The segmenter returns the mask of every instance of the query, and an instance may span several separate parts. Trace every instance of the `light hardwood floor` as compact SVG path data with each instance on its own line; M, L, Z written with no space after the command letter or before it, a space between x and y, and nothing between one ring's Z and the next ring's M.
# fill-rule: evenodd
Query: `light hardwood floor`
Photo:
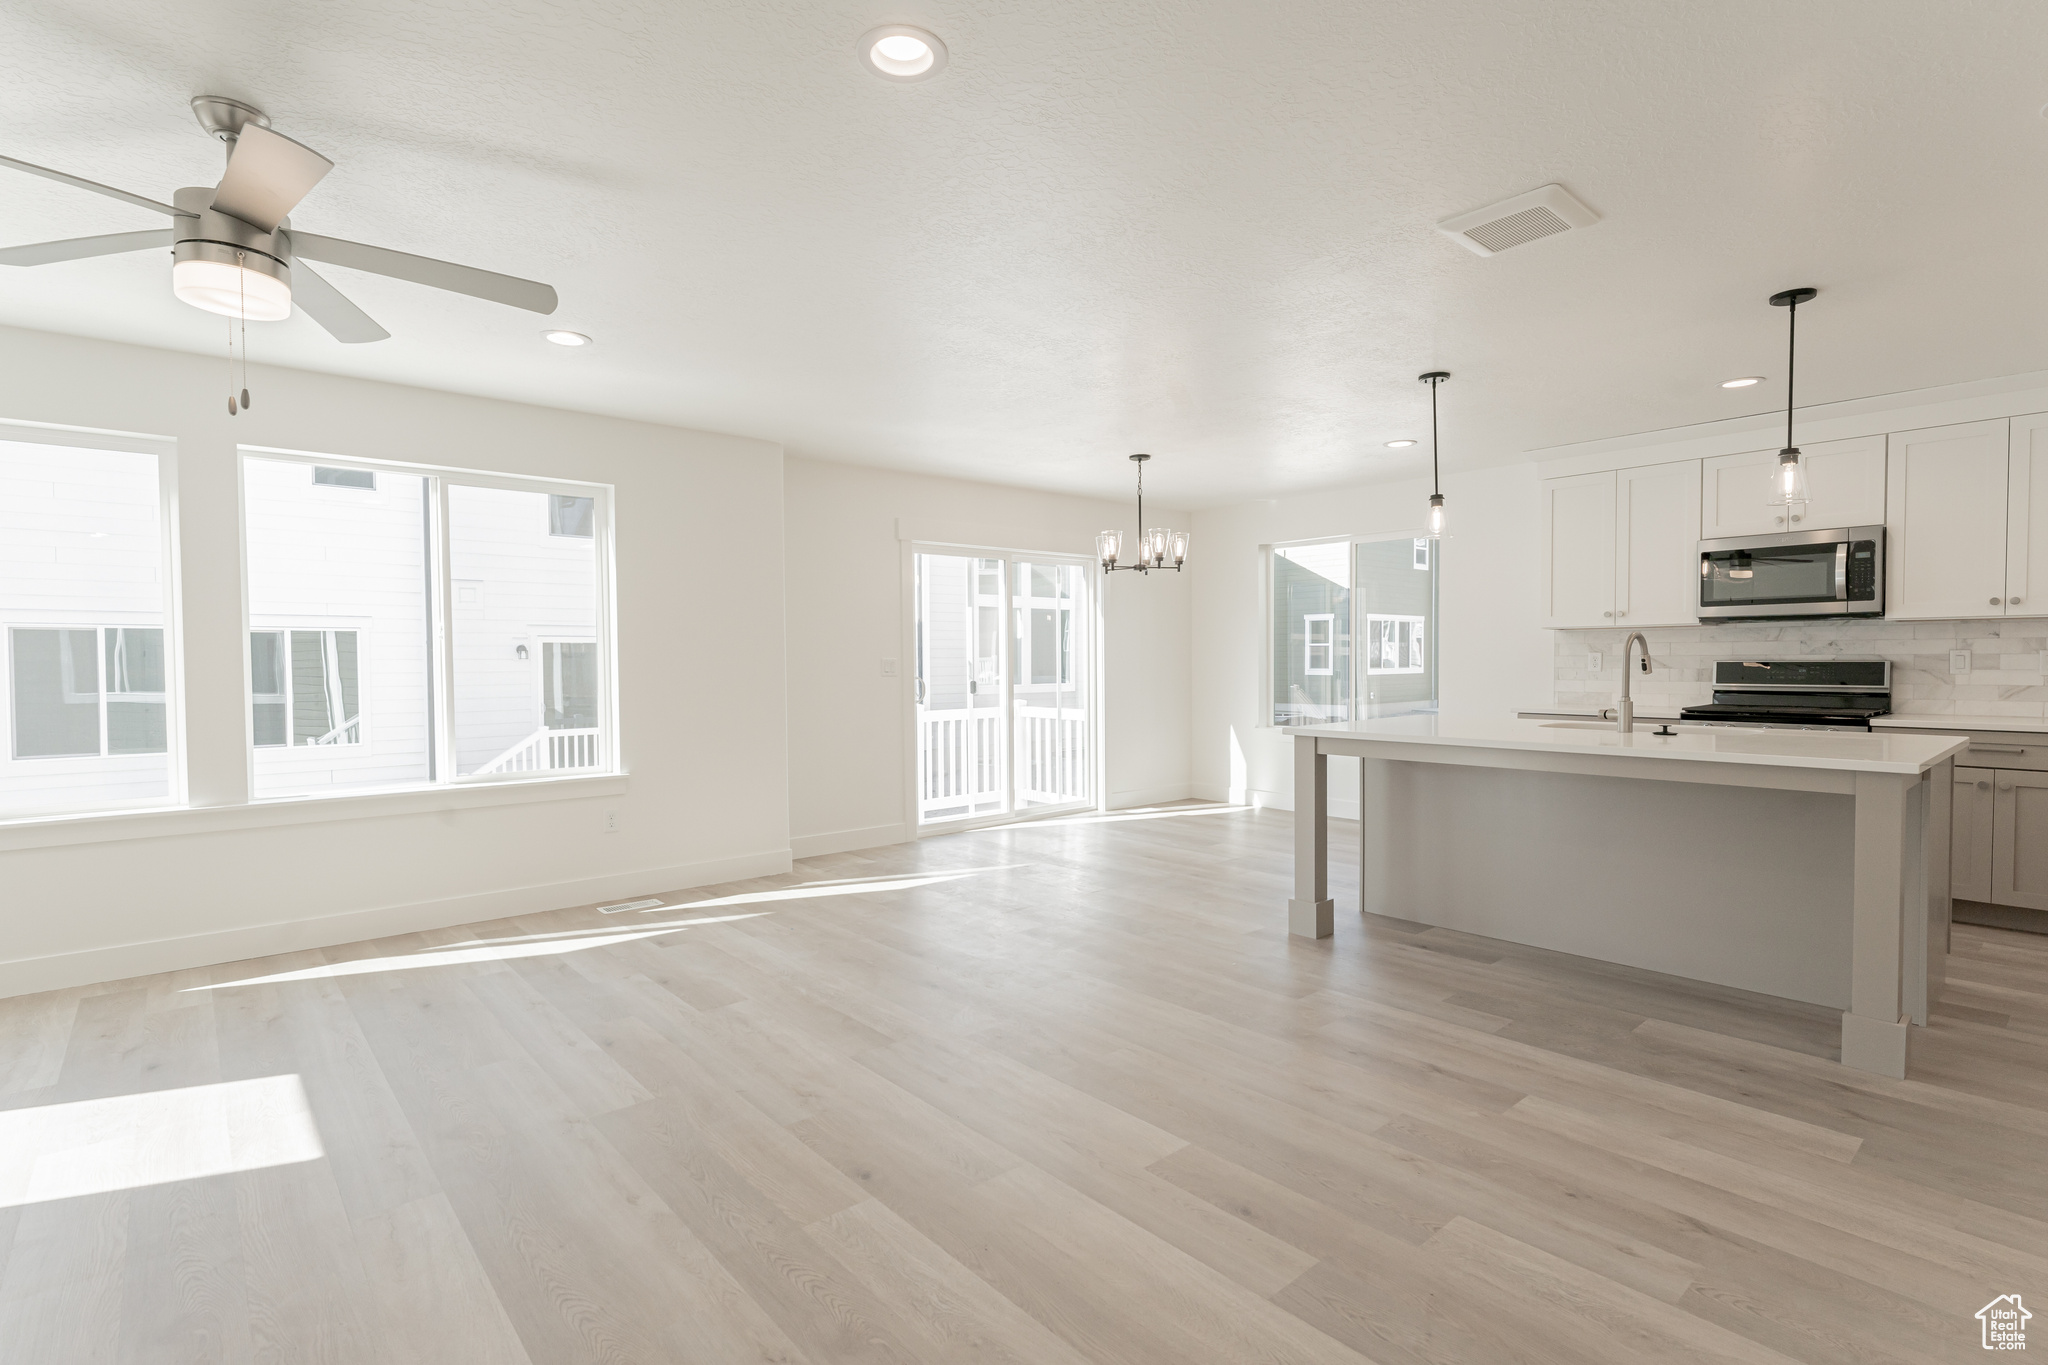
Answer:
M0 1002L0 1109L293 1073L302 1077L327 1155L316 1161L0 1209L0 1359L14 1365L107 1361L533 1362L1027 1362L1031 1363L1981 1360L1975 1311L1999 1293L2026 1295L2048 1350L2048 938L1959 927L1949 989L1903 1083L1838 1068L1830 1012L1357 913L1341 856L1337 937L1314 944L1284 934L1291 817L1186 805L1149 817L1053 822L804 861L795 875L682 893L683 909L602 917L592 907Z

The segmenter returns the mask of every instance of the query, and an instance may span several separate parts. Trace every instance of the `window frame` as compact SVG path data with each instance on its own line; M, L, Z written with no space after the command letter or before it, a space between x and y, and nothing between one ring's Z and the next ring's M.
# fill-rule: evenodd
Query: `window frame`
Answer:
M0 701L4 701L7 738L5 757L8 763L90 762L115 759L155 757L159 751L114 752L110 748L110 702L117 695L135 704L158 704L166 707L166 749L160 752L167 756L171 753L170 716L171 683L166 632L165 691L112 693L109 686L106 653L108 631L123 630L164 630L159 626L124 623L75 624L71 621L23 622L8 619L0 622ZM98 751L93 753L26 755L18 753L19 733L16 717L15 632L41 630L94 634Z
M614 552L614 500L611 485L527 475L511 475L460 467L337 456L334 452L315 452L245 445L236 447L238 484L244 479L247 459L364 469L418 477L426 480L429 633L431 637L429 691L431 777L422 781L350 787L348 795L369 796L403 791L440 790L607 777L622 772L616 664L616 568ZM450 486L467 486L592 499L594 641L598 646L598 763L571 771L519 772L459 775L452 712L455 676L454 581L448 542ZM242 667L244 750L252 805L305 800L304 794L256 797L251 631L276 628L255 625L249 607L246 495L240 519L244 564L242 579ZM366 742L372 692L365 663L359 681ZM373 752L367 742L359 746L320 746L337 751ZM368 630L359 630L359 659L367 659ZM263 746L297 755L313 746Z
M1310 613L1303 615L1303 673L1307 676L1335 676L1336 613ZM1319 624L1327 625L1328 637L1321 641L1316 641L1314 627ZM1319 668L1314 662L1318 649L1324 651L1324 663Z

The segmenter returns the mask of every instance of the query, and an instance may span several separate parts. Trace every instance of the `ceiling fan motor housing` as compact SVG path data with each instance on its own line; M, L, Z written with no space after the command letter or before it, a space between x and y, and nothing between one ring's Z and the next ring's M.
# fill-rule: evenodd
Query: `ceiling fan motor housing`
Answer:
M175 262L202 260L246 268L270 276L290 288L290 252L286 232L267 233L235 217L215 211L210 206L216 191L211 187L187 187L174 192L173 202L181 215L173 220Z

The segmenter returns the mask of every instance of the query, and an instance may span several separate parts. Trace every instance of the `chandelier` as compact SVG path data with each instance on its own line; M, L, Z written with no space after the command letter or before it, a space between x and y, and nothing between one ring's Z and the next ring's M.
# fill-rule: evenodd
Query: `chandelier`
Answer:
M1152 569L1181 569L1189 547L1190 533L1163 527L1141 529L1138 539L1136 563L1118 563L1124 549L1122 532L1114 530L1100 531L1096 538L1097 551L1105 574L1122 568L1144 573ZM1139 452L1128 457L1138 464L1137 497L1137 525L1144 527L1142 478L1144 463L1152 457Z

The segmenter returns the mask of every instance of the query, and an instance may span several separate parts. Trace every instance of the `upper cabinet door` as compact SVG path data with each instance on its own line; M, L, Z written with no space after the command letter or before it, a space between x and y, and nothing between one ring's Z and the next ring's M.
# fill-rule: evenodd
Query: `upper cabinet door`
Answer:
M1616 473L1607 471L1543 481L1542 502L1545 532L1544 595L1545 626L1560 628L1588 628L1614 624Z
M1618 471L1616 481L1614 622L1630 627L1697 624L1701 479L1698 461L1684 461Z
M2048 414L2011 419L2008 473L2006 614L2026 616L2048 615Z
M2006 590L2007 529L2008 421L2002 419L1890 435L1888 462L1888 616L1912 618L1983 618L2003 615Z
M1781 531L1883 524L1886 506L1886 441L1882 435L1813 444L1802 447L1811 500L1804 514L1788 524L1785 509L1768 503L1779 462L1777 449L1711 458L1701 462L1702 539L1769 534Z

